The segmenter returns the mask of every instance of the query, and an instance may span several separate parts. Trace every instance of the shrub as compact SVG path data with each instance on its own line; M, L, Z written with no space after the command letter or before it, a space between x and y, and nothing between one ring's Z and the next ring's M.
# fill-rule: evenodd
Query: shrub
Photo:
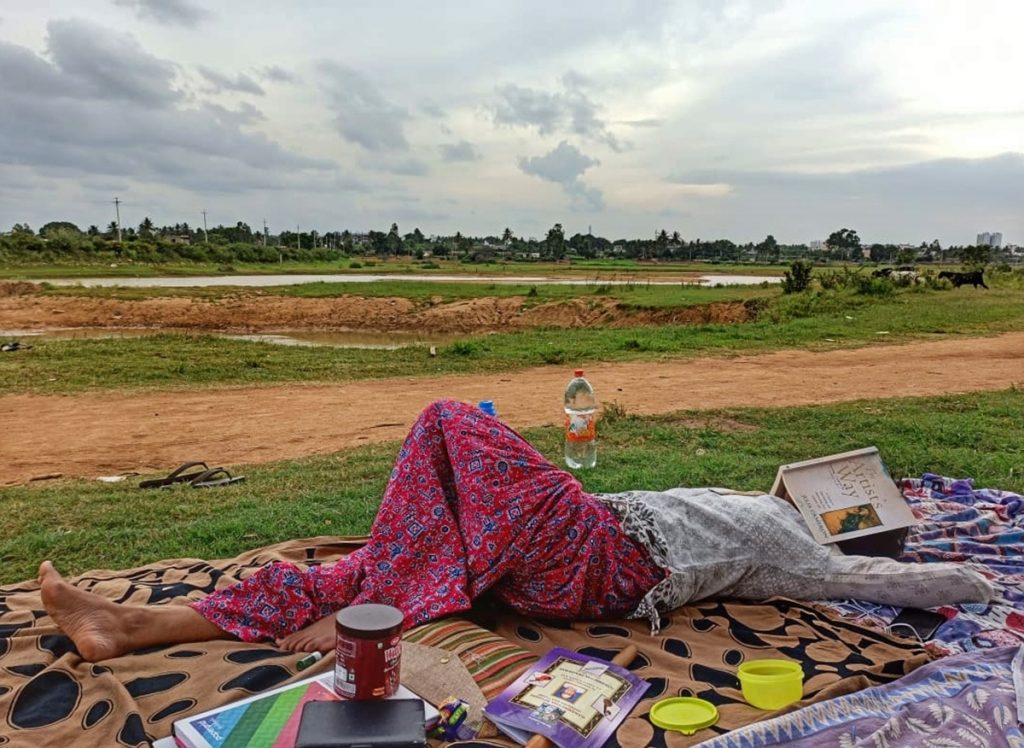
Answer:
M350 270L351 269L359 269L363 267L363 264L358 261L352 261L349 265Z
M791 263L790 270L785 271L782 285L784 294L789 294L802 292L806 290L810 284L812 267L811 263L801 260Z
M895 286L891 280L884 278L878 278L867 276L858 276L856 288L856 293L863 295L876 296L887 296L892 295L895 291Z
M481 351L478 344L471 341L458 341L447 347L447 352L452 354L466 357L475 356Z

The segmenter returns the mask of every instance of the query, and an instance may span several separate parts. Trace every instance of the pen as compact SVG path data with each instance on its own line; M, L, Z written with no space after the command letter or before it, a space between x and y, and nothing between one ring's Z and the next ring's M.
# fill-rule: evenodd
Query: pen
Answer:
M297 664L297 670L302 671L313 665L324 657L324 652L318 651L309 654L300 659Z

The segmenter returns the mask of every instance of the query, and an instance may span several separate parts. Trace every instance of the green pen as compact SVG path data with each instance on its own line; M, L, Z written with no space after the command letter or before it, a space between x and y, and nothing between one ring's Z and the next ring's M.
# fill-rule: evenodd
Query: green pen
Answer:
M297 664L297 670L302 671L313 665L324 657L324 652L318 651L309 654L300 659Z

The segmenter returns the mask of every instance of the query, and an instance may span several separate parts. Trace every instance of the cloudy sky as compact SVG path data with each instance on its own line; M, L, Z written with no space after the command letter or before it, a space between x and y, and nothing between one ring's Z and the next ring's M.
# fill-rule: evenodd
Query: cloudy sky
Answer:
M291 3L260 0L1 0L0 13L0 227L59 219L103 226L113 218L113 196L123 199L122 222L201 223L204 208L212 224L243 221L272 228L384 229L396 220L404 232L498 234L508 225L518 234L540 236L557 220L568 229L616 237L649 236L662 227L689 237L804 242L849 225L869 241L966 243L983 230L1002 230L1006 241L1024 243L1024 59L1024 3L1014 0L637 0L358 0Z

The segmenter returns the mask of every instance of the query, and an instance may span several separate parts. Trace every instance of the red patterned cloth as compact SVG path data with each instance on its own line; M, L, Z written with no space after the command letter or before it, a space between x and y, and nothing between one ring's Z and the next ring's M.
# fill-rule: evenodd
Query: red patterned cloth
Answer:
M596 619L622 617L634 611L647 592L664 578L664 571L623 531L617 518L599 501L585 493L575 477L555 467L509 427L471 405L441 400L427 407L418 418L399 452L367 545L337 563L303 569L282 562L264 568L238 584L212 594L192 606L215 625L245 641L276 639L300 629L350 604L387 603L404 611L406 628L469 609L473 600L487 590L522 614L563 619Z

